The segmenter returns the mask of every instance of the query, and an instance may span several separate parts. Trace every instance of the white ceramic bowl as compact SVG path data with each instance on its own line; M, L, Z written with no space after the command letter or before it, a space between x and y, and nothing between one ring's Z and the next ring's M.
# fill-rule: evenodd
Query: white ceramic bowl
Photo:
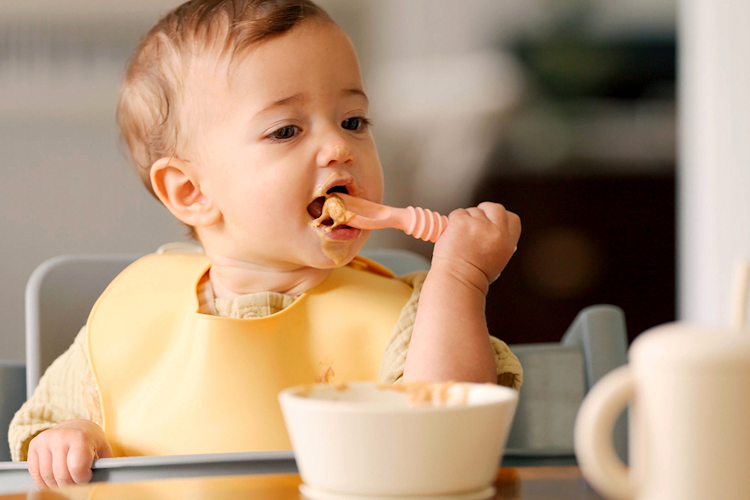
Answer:
M405 393L380 389L372 382L349 383L345 391L326 384L289 388L278 395L301 476L307 487L339 494L394 496L448 495L485 489L494 482L517 404L517 392L505 387L486 384L457 384L452 390L468 390L467 404L446 407L410 405Z

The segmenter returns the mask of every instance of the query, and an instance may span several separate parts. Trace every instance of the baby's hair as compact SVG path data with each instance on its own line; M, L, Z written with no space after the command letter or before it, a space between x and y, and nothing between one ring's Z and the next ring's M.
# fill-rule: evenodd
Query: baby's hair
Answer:
M190 0L167 14L142 38L128 67L121 86L117 107L117 121L121 137L142 181L151 194L155 195L150 179L150 168L159 158L179 156L179 152L185 150L188 138L180 115L187 74L194 57L210 52L231 62L264 40L285 33L306 20L333 22L326 12L309 0Z

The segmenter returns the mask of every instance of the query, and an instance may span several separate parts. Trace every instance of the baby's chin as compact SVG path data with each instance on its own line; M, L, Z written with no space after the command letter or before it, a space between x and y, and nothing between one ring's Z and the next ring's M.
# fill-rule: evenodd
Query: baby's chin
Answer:
M370 232L347 226L341 226L331 229L321 226L314 229L318 240L315 250L316 256L315 255L316 267L323 269L327 269L344 266L350 262L362 247Z
M351 262L358 250L352 249L352 241L344 241L342 242L334 242L321 246L321 251L324 257L324 262L322 268L335 268L344 266Z

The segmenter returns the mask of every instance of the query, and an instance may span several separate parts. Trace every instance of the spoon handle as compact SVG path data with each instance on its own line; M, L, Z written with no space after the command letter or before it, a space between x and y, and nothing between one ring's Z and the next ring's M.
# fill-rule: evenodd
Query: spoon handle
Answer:
M426 241L436 242L448 226L448 217L433 211L419 207L408 206L405 210L409 213L410 222L408 228L400 228L407 234L419 239Z
M346 204L346 209L357 214L347 224L351 226L362 229L373 229L394 228L402 230L407 234L422 240L435 242L445 230L448 224L448 218L436 212L418 207L397 208L379 204L363 199L340 193L336 193Z

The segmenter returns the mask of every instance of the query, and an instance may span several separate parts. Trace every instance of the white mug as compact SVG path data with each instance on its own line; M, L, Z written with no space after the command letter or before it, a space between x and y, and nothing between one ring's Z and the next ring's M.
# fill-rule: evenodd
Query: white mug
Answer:
M750 332L739 327L737 305L746 306L747 280L743 287L736 287L733 329L702 328L679 322L656 327L638 336L629 349L629 364L613 371L600 380L587 395L577 415L574 440L576 456L583 475L601 495L615 500L706 500L711 499L750 500ZM630 405L630 469L618 459L613 446L612 435L614 423L626 405ZM738 289L743 297L745 301L737 299Z

